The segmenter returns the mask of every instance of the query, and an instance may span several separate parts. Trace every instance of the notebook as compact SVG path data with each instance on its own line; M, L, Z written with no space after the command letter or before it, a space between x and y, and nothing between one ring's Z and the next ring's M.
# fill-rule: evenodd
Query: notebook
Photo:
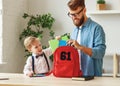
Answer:
M5 77L0 77L0 80L9 80L9 78Z
M62 35L61 40L54 39L49 41L49 44L52 50L53 53L56 49L57 48L60 46L66 46L67 44L67 40L69 39L68 36L63 36Z
M68 41L69 40L68 36L62 36L61 39L62 40Z
M94 76L83 76L81 77L72 77L72 80L81 81L86 81L94 79Z
M44 77L46 75L44 74L34 74L34 75L30 77Z
M64 40L59 40L59 46L66 46L67 44L68 43Z
M51 40L50 39L49 44L52 50L53 53L55 50L59 45L59 40L53 39L55 40Z

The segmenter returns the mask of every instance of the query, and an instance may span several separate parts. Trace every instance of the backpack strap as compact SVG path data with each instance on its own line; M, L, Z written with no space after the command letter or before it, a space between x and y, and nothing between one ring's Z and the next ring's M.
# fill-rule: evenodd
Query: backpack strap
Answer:
M33 73L35 73L34 66L34 56L32 56L32 69Z
M44 52L43 53L44 57L46 61L48 68L48 72L50 69L50 67L46 56Z

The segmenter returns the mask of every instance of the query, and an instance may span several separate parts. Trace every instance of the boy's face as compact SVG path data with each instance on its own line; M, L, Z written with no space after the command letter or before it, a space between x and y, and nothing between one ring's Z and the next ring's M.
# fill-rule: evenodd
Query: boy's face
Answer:
M41 41L36 41L33 43L32 44L30 49L30 53L31 52L35 54L37 54L37 55L42 53L42 46L40 42Z

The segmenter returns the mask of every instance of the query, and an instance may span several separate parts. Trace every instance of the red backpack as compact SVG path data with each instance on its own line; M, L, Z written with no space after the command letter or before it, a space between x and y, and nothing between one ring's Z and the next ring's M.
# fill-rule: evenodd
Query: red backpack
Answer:
M57 48L54 53L53 69L53 71L52 71L54 76L59 77L73 77L82 76L82 73L80 69L79 56L78 52L74 47L68 46L61 46Z

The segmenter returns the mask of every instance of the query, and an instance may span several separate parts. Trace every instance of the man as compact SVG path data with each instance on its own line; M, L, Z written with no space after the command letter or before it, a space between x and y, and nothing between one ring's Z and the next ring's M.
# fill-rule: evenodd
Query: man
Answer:
M95 22L90 18L89 19L86 15L86 9L84 0L70 0L68 3L69 10L68 15L73 21L73 22L76 27L73 31L71 35L71 40L68 41L68 44L70 44L76 48L77 48L79 53L80 57L81 68L80 68L82 71L84 76L102 76L102 71L103 59L105 52L106 48L105 41L105 34L103 30L102 26Z

